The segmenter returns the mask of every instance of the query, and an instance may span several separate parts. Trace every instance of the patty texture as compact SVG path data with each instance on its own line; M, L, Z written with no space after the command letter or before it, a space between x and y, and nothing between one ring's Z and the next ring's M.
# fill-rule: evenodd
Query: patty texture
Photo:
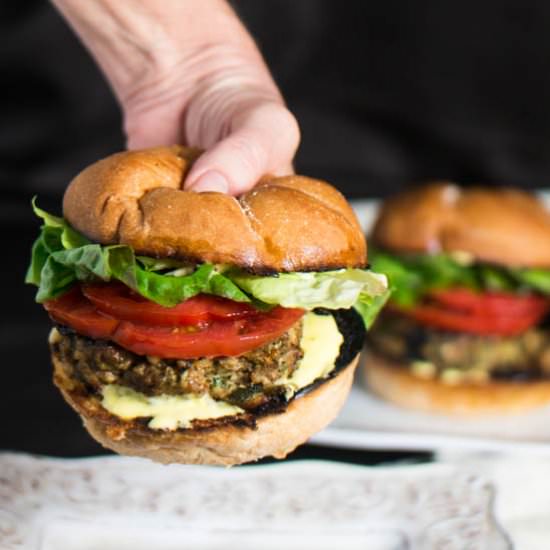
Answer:
M226 401L246 409L255 409L268 401L281 396L285 390L284 386L273 384L276 380L292 374L303 354L300 344L302 332L302 320L277 339L238 357L225 357L176 360L137 355L109 341L95 340L82 336L67 328L58 326L58 332L50 341L52 354L71 370L65 374L80 385L83 392L99 392L104 385L117 384L128 387L149 396L165 394L177 395L186 393L201 394L208 393L215 399Z
M409 319L392 312L383 312L369 333L368 338L369 345L378 353L411 369L412 373L424 378L439 378L445 382L454 383L463 382L482 383L488 380L504 380L517 381L550 378L550 330L542 327L534 327L516 337L487 336L447 331L441 331L422 326Z

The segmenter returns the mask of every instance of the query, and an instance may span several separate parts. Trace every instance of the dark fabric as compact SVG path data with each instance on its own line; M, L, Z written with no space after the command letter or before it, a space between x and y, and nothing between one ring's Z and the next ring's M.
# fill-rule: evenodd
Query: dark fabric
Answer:
M303 140L297 159L298 171L332 180L349 195L384 195L420 179L445 177L467 182L480 181L534 187L547 186L550 178L550 109L548 100L550 88L550 3L542 1L488 0L481 2L334 0L234 0L234 4L262 48L302 128ZM119 110L101 74L65 23L50 5L39 0L26 0L15 3L4 2L0 8L2 83L0 91L0 183L5 188L61 192L67 181L85 164L124 146Z
M243 0L234 2L265 51L271 66L302 126L303 140L297 164L299 171L333 180L343 189L351 194L381 195L426 178L451 178L464 182L482 181L532 187L548 186L550 178L550 33L550 3L542 1L487 0L483 2L399 1L273 0L266 2Z
M124 147L119 110L107 84L90 57L65 22L49 3L42 0L23 0L19 2L0 2L0 32L2 39L0 54L2 81L0 88L0 184L3 191L7 189L28 196L34 193L54 193L59 197L70 178L92 161Z

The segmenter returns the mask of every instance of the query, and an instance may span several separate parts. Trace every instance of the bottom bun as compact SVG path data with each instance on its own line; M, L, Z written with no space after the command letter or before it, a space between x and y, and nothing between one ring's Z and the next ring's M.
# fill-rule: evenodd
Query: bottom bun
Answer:
M350 390L358 356L333 376L319 383L313 383L309 391L303 391L291 400L284 411L256 416L252 426L244 424L237 414L234 420L227 419L222 423L206 428L165 431L149 429L145 424L134 421L125 421L107 412L96 396L84 395L75 390L75 385L68 377L61 361L52 355L54 367L54 381L67 401L80 415L87 430L103 446L121 454L144 457L163 463L208 464L229 466L257 460L266 456L282 458L332 421L341 409Z
M550 381L535 381L519 382L493 381L477 384L467 383L452 385L441 382L435 379L423 379L413 374L402 364L388 360L377 354L371 352L365 354L363 371L367 385L374 393L387 400L400 406L421 411L442 413L465 416L486 413L515 413L550 404Z

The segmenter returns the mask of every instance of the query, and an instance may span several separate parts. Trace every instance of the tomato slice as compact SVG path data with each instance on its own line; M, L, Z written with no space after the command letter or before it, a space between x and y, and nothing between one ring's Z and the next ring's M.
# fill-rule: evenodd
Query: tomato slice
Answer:
M232 321L214 321L206 327L195 330L191 327L154 327L122 321L112 339L120 345L138 354L155 356L163 358L175 358L188 359L200 357L236 356L261 346L277 338L302 317L304 310L276 307L271 312Z
M79 288L75 287L57 299L46 301L43 305L53 319L61 324L69 326L81 334L94 338L108 339L115 331L119 324L119 321L100 312L87 300L82 295Z
M82 293L101 311L118 319L153 325L164 326L194 325L211 320L220 319L224 320L244 317L257 313L256 309L249 304L238 302L215 296L201 294L173 307L164 307L141 296L122 284L116 283L87 285L82 285Z
M410 310L400 310L406 315L425 325L446 330L486 335L492 335L513 336L521 334L540 321L542 315L532 314L521 316L501 316L475 315L462 311L447 309L432 305L419 305Z
M534 294L530 294L520 295L502 292L492 292L478 293L466 288L456 288L454 289L440 290L431 292L430 296L438 303L453 309L467 311L477 314L513 316L511 315L530 315L538 313L546 313L549 308L549 300L545 297Z
M475 293L468 289L459 288L431 292L426 301L411 308L403 308L393 305L392 308L424 325L446 330L486 335L493 335L512 336L519 335L538 323L550 310L550 301L543 297L535 295L517 295L493 292L481 293Z
M58 299L45 302L44 306L54 320L69 326L82 335L94 338L108 339L137 354L158 356L162 358L189 359L201 357L236 356L261 346L279 337L303 316L305 310L276 307L267 313L254 310L254 314L238 318L217 319L195 326L167 327L116 319L96 309L95 305L83 295L77 287Z

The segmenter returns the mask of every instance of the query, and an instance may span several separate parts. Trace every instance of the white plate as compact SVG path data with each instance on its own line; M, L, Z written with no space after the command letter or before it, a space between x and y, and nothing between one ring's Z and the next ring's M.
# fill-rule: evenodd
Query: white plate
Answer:
M356 382L350 396L338 418L327 429L313 437L312 442L332 446L366 449L427 450L452 449L519 451L550 456L550 406L537 409L529 413L497 416L493 415L481 416L469 419L454 418L441 415L421 413L404 409L382 401L368 391L359 380L360 376L359 368ZM353 205L364 230L368 231L374 219L378 203L374 201L356 201ZM550 195L545 192L540 195L548 204Z
M494 488L486 479L467 472L456 466L439 464L374 469L328 462L294 462L227 470L193 466L160 466L145 460L116 457L74 460L40 459L24 455L0 454L0 549L5 550L163 550L266 549L328 549L412 550L443 548L449 550L469 548L497 550L510 548L509 538L493 517Z

